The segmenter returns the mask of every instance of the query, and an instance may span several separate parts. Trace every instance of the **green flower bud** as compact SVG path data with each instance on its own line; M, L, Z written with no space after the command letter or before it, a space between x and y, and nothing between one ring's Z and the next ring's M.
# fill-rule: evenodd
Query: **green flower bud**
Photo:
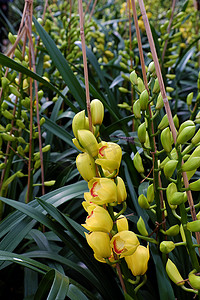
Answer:
M169 277L175 284L181 286L179 285L184 285L184 283L183 279L180 274L175 264L169 259L168 258L166 265L166 271Z
M2 115L6 118L10 120L13 120L14 119L14 115L7 110L3 110L5 111L2 111Z
M130 80L133 85L137 85L137 75L135 71L132 71L130 75Z
M148 68L148 72L152 73L151 74L155 72L155 65L153 61L149 64Z
M42 150L43 154L45 152L47 152L51 149L51 145L47 145L43 147Z
M174 184L173 182L169 184L166 191L167 200L169 205L171 209L176 209L177 205L172 205L170 201L172 196L176 191L177 193L177 188L175 182Z
M167 114L165 114L158 126L158 129L161 130L165 129L169 124L169 122Z
M189 95L188 93L187 100L186 101L188 106L190 106L192 103L193 97L193 93L192 91Z
M194 274L189 274L189 281L193 289L200 290L200 276L198 276Z
M92 132L88 130L78 130L78 140L83 148L85 149L85 151L93 157L96 157L98 154L98 144L96 139Z
M145 89L141 94L139 99L140 103L141 110L143 110L143 111L147 109L149 97L148 91Z
M35 163L34 166L35 171L37 169L41 166L41 162L39 158Z
M145 122L143 123L138 127L138 132L137 130L139 141L142 143L140 144L144 144L146 140L146 126Z
M160 92L160 88L158 80L158 78L156 78L153 89L153 94L156 94Z
M21 51L20 51L16 48L14 52L16 58L17 57L21 62L23 59L23 57Z
M190 157L182 166L182 170L183 172L190 171L194 170L200 167L200 158L198 157Z
M189 231L196 232L200 232L200 220L194 220L196 221L188 222L187 224L187 228Z
M147 191L147 200L150 204L151 203L154 201L154 185L152 184L148 186Z
M19 137L17 138L19 143L26 144L26 141L23 139L25 138Z
M199 219L200 221L200 211L199 211L196 216L198 221Z
M144 173L144 169L141 157L139 153L140 152L137 152L134 157L133 160L134 165L136 169L138 172L139 173Z
M174 123L176 128L178 129L179 127L179 120L177 115L176 114L173 118Z
M177 76L174 74L166 74L166 77L172 80Z
M174 193L169 200L169 203L172 205L180 205L180 204L184 203L185 198L184 197L184 193L180 192L174 192Z
M144 236L148 236L148 231L147 233L146 227L144 221L140 215L139 221L138 219L137 224L137 228L140 234Z
M76 138L77 140L78 136L78 130L85 129L85 122L86 118L85 115L85 110L83 110L81 111L74 116L72 123L72 128L74 135Z
M14 94L15 96L20 97L21 95L21 94L17 89L17 88L11 85L9 87L10 93Z
M177 224L173 226L172 226L167 230L165 232L166 235L171 236L175 236L179 234L179 225Z
M178 134L177 139L177 144L184 144L194 136L195 132L195 126L189 126L187 127L186 127Z
M103 121L104 115L104 107L101 101L97 99L93 99L91 102L91 113L92 121L93 125L101 125Z
M191 183L189 185L190 190L195 191L200 191L200 179L198 179L198 180Z
M28 117L25 110L22 110L21 113L22 118L26 121L28 121Z
M175 244L171 241L164 241L160 243L160 250L161 252L166 254L174 250L175 248Z
M164 149L167 153L171 152L172 148L171 139L171 132L169 128L170 127L165 128L161 133L161 142Z
M140 77L137 79L137 83L138 89L140 92L141 94L145 89L145 87L142 79Z
M6 165L5 163L0 163L0 170L5 169Z
M192 141L191 139L192 144L196 145L197 144L200 142L200 129L199 129L192 139Z
M184 122L183 122L180 127L179 130L178 134L179 133L180 134L183 129L190 126L194 126L195 125L193 121L192 120L188 120Z
M24 151L21 145L20 144L17 148L17 152L23 157L25 156Z
M157 98L156 106L156 110L161 110L159 109L163 108L164 104L163 99L161 93L162 92L160 92Z
M53 186L55 184L56 180L52 180L50 181L45 181L44 184L46 186Z
M16 119L16 125L20 128L24 129L25 128L25 124L22 122L24 121L22 121L18 119L17 121Z
M141 117L141 112L140 101L138 100L136 100L133 105L133 111L135 118L136 118L140 119Z
M170 178L173 174L175 170L178 163L178 161L176 160L171 160L167 162L164 167L164 173L166 177L166 178Z
M146 197L142 194L138 197L138 204L139 204L141 208L145 209L149 209L150 205L149 202L148 202Z
M120 87L118 88L121 93L129 93L131 92L127 89L123 87Z
M16 137L15 136L4 133L0 136L2 137L4 141L11 141L12 142L16 140Z
M10 32L9 31L8 37L9 41L13 44L15 43L16 39L16 37Z
M40 126L42 126L45 122L46 121L44 117L43 116L40 120Z
M3 89L4 89L9 85L10 81L9 82L8 78L4 77L1 77L1 84Z

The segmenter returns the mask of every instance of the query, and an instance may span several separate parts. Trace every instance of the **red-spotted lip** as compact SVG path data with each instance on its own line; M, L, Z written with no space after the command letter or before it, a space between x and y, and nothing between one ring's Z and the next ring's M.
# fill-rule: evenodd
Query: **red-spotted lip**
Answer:
M94 211L92 211L90 215L87 216L87 220L88 219L93 215Z
M114 250L116 254L121 254L123 251L123 249L121 250L118 249L116 245L116 240L114 240L113 245Z
M95 193L94 189L98 182L94 182L93 187L92 185L91 191L90 191L92 196L95 197L96 197L99 195Z
M103 158L104 154L102 152L106 147L107 149L107 146L103 146L99 149L99 153Z

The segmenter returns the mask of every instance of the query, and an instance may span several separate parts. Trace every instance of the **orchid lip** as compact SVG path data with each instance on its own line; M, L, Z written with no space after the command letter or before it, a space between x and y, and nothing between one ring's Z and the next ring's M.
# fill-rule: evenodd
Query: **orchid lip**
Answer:
M114 240L113 245L114 250L116 254L121 254L122 253L124 249L119 250L116 245L116 240Z
M99 149L99 153L102 157L105 156L102 152L106 147L107 149L107 146L103 146Z
M94 189L98 182L95 182L92 187L91 190L91 194L93 197L97 197L99 195L94 192Z

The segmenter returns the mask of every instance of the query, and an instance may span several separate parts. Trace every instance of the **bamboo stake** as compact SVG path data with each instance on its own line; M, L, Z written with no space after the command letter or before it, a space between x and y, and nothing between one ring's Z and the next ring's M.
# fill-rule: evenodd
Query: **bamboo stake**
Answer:
M91 114L90 101L89 83L88 78L88 76L87 60L86 53L85 39L84 32L84 26L83 13L82 0L79 0L79 8L80 26L80 31L82 47L83 60L84 68L85 87L86 91L86 98L87 110L89 122L89 128L92 133L93 131Z

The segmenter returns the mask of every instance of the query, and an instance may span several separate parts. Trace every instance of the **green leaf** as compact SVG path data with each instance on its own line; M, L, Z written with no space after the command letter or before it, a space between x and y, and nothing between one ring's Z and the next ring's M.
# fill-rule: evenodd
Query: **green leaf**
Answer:
M26 75L36 80L41 83L48 88L54 91L63 98L65 102L74 112L78 112L78 109L62 94L60 90L56 88L53 84L50 83L46 80L37 74L26 68L20 64L19 64L15 61L0 53L0 64L7 67Z
M75 286L71 284L70 283L68 292L67 296L72 300L88 300L88 298Z
M79 83L76 77L73 73L66 60L60 51L57 47L55 43L52 39L39 23L37 21L33 16L33 21L35 25L37 31L49 54L52 60L56 66L60 73L63 79L67 85L70 91L79 105L81 109L84 109L86 100L85 92Z
M151 244L150 243L150 247L156 270L157 282L157 286L159 291L160 297L160 299L165 300L171 299L175 299L175 295L174 294L173 289L167 275L160 256L158 253L158 251L155 245Z
M65 276L57 271L58 270L51 269L43 278L35 295L34 299L37 300L46 300L46 299L50 300L61 299L59 300L65 299L69 286L69 281L68 277Z

